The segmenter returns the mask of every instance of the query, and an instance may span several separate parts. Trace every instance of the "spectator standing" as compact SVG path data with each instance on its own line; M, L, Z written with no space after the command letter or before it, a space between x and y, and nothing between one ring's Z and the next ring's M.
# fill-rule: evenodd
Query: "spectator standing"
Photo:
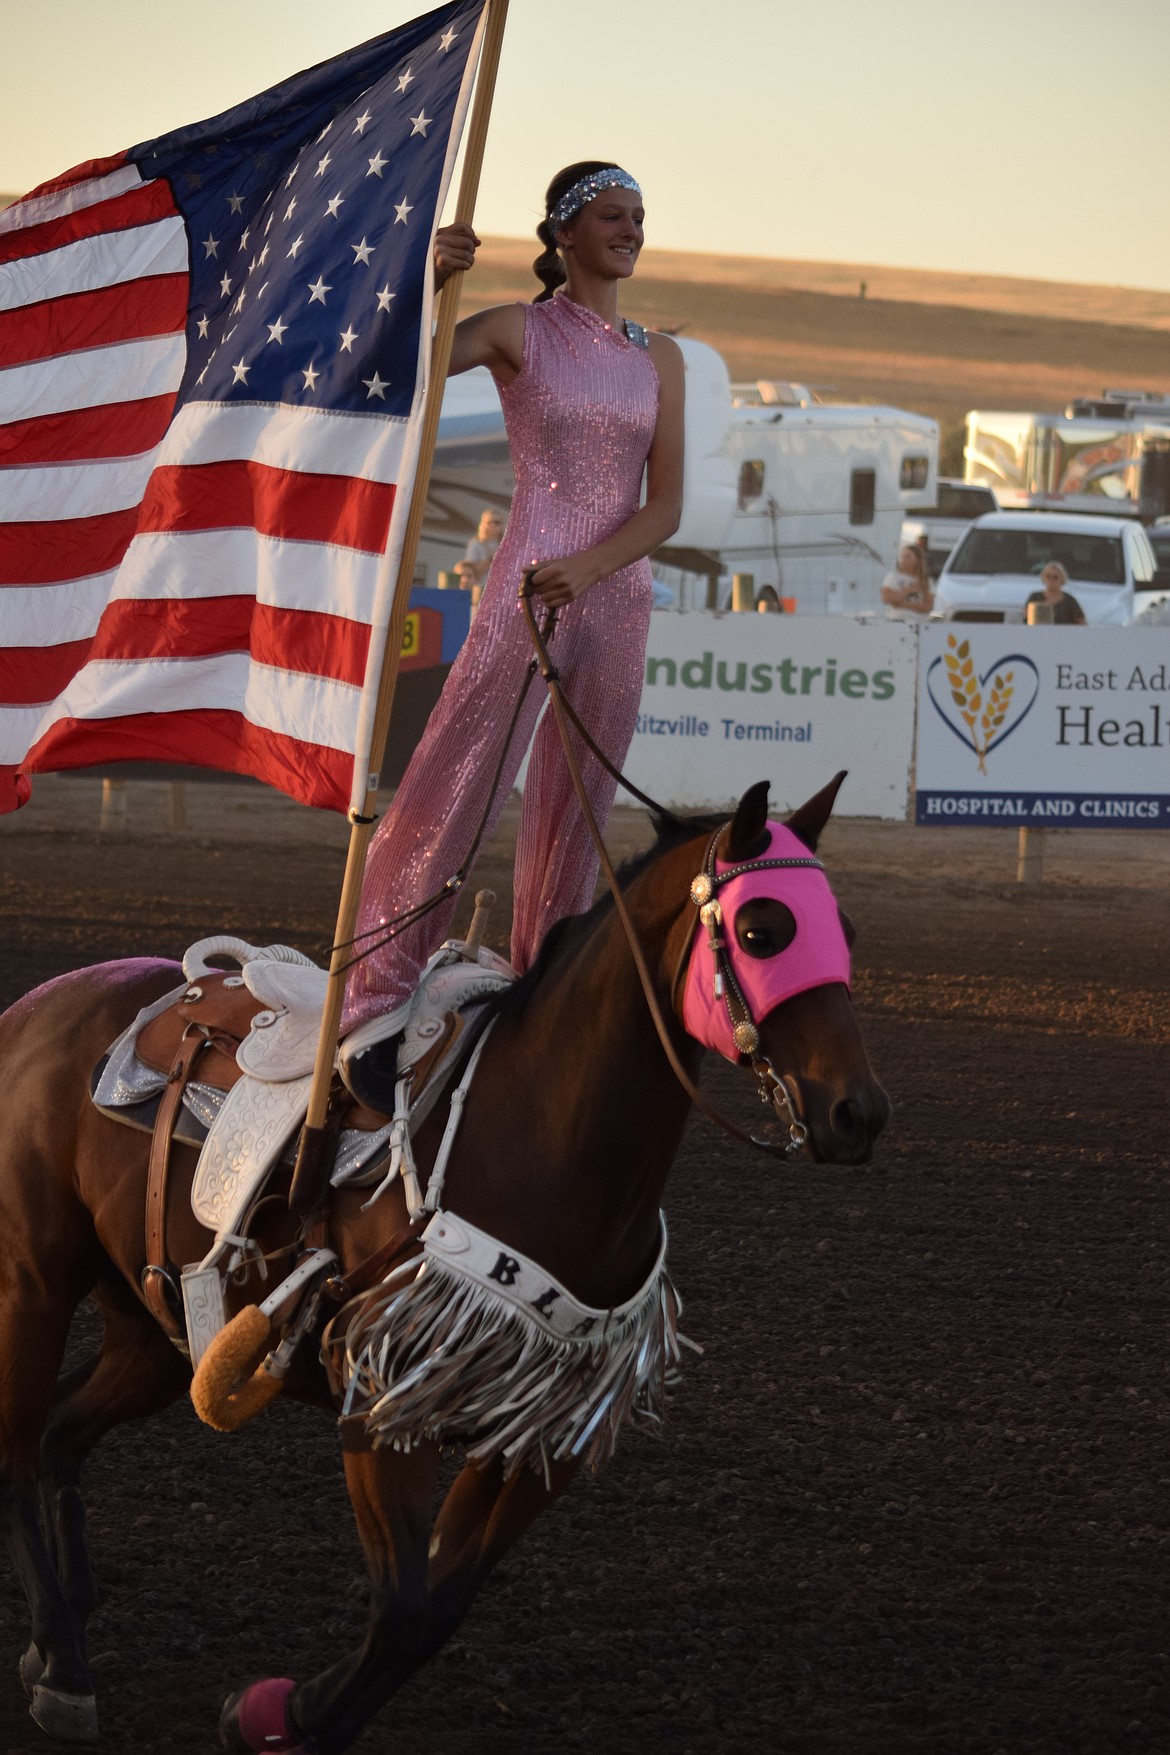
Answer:
M930 615L934 606L934 597L922 549L907 544L899 552L897 570L887 575L880 592L887 619L922 624Z
M1068 581L1068 572L1060 561L1049 561L1043 568L1040 575L1042 590L1032 593L1027 600L1027 604L1046 603L1052 610L1052 622L1057 625L1084 625L1086 619L1078 600L1063 589Z
M503 521L499 512L492 508L485 508L481 514L476 535L469 543L464 555L454 568L462 588L469 589L485 580L492 560L501 542L504 531Z

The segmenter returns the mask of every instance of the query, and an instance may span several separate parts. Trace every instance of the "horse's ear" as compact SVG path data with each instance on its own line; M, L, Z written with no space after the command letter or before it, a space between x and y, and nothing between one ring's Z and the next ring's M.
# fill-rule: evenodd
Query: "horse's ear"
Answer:
M833 780L794 812L786 821L786 825L810 850L815 852L819 838L831 814L838 792L848 772L843 770L836 775Z
M718 856L726 863L737 864L759 856L765 850L770 838L767 821L769 783L765 780L755 784L741 798L722 841Z

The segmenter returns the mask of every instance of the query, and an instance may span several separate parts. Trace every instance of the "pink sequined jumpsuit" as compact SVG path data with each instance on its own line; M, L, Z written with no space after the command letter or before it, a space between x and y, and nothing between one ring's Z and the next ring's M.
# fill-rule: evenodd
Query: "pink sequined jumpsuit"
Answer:
M527 307L522 369L500 393L517 485L503 541L494 558L476 616L389 811L374 836L367 864L358 927L364 934L440 889L466 857L485 807L532 649L517 593L523 571L541 562L580 552L612 535L638 508L642 476L658 413L658 376L647 350L559 291L552 299ZM637 718L652 597L649 561L642 560L604 579L560 612L552 650L566 693L597 743L617 766L625 759ZM559 918L590 906L598 865L550 714L538 728L525 786L516 855L511 958L520 971L530 966L544 934ZM428 956L448 933L455 897L357 964L348 983L342 1033L396 1006L410 993ZM510 793L545 697L539 677L532 684L492 802L485 839ZM590 753L578 752L592 807L604 827L616 784Z

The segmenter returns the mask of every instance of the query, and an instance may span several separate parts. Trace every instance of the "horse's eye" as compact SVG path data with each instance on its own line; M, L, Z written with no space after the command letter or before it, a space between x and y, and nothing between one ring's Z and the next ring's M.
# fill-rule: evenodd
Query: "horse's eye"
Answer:
M778 954L791 944L796 934L796 922L789 909L779 900L772 898L758 898L743 903L736 909L735 934L737 943L745 954L757 960L765 960Z

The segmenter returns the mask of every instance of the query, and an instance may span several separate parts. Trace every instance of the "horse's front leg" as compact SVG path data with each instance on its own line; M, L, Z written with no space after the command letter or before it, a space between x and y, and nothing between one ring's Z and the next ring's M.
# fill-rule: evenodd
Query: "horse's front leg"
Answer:
M430 1545L429 1593L430 1619L426 1657L432 1656L460 1625L480 1587L505 1553L520 1539L537 1517L563 1493L577 1472L577 1463L550 1464L549 1480L524 1465L505 1480L503 1465L496 1461L483 1465L467 1464L453 1482L436 1523Z
M371 1609L365 1639L358 1651L297 1688L290 1680L258 1683L228 1701L221 1720L222 1746L237 1752L313 1750L314 1755L336 1755L350 1746L367 1722L424 1659L429 1616L427 1566L439 1452L428 1443L406 1454L391 1450L346 1449L346 1479L371 1577Z

